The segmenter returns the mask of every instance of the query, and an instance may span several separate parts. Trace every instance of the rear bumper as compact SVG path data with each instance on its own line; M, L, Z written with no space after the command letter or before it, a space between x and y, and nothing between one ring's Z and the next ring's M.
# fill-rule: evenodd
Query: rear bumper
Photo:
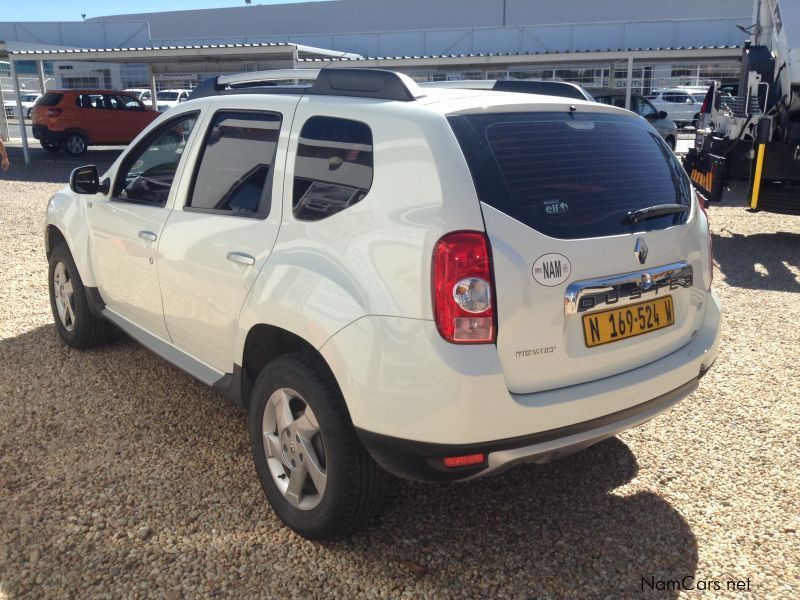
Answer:
M64 132L55 131L49 130L46 126L38 125L32 125L32 132L35 139L54 142L61 141L64 136Z
M650 419L689 395L717 357L720 334L721 308L713 292L706 297L704 321L689 343L661 359L613 376L553 390L527 394L509 393L494 345L456 346L443 342L432 322L388 317L364 317L339 332L320 349L341 387L353 422L365 447L382 467L402 477L424 480L463 479L489 474L519 462L544 462L580 449ZM481 453L487 456L481 465L445 469L441 458Z
M375 434L361 430L357 430L360 439L372 456L383 468L399 477L423 481L463 480L476 478L496 473L521 463L544 463L576 452L625 430L642 424L669 409L694 391L698 386L698 377L663 395L638 405L588 421L578 423L521 437L476 444L456 445L446 445L417 442ZM479 453L485 454L485 460L478 465L452 468L445 467L442 458L471 455Z

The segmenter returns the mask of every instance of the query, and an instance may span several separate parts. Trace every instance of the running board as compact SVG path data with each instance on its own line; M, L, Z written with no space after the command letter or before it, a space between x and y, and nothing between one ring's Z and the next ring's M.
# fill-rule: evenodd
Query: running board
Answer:
M146 331L125 318L106 307L102 315L139 343L154 353L208 386L213 387L226 375L216 370L158 337Z

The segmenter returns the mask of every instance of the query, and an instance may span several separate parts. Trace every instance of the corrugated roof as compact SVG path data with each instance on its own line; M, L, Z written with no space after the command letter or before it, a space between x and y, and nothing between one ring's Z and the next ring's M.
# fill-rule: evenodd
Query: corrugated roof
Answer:
M722 45L720 46L692 46L670 47L630 48L588 49L577 50L555 51L514 52L502 53L480 53L424 55L382 56L378 57L368 56L360 56L356 58L348 58L344 57L333 59L339 61L398 60L405 60L463 58L507 57L524 56L562 55L569 54L642 52L665 51L721 50L742 49L741 45ZM330 59L316 58L301 58L300 61L307 62L327 61Z

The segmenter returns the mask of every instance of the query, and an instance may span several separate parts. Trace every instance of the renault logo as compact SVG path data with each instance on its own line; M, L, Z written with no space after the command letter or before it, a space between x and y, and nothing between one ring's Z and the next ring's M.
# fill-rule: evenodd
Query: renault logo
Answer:
M648 254L648 247L643 239L639 238L636 243L634 253L640 264L645 264Z

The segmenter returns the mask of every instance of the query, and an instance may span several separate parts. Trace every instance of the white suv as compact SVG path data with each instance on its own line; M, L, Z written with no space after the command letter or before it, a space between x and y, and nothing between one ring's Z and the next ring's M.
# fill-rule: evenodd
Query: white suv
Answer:
M67 344L81 349L107 341L119 329L248 410L255 471L279 518L300 534L318 539L347 534L366 523L380 501L386 472L423 481L475 479L518 463L550 461L646 421L688 396L716 358L721 310L713 291L709 223L676 156L644 119L616 107L572 99L493 91L420 88L406 77L389 71L323 68L312 85L253 85L294 74L251 73L214 79L196 89L193 99L162 115L129 146L101 178L94 166L78 168L48 205L45 236L52 307L58 332Z
M652 94L646 97L656 109L665 111L670 119L676 122L679 126L696 125L706 92L703 88L678 88L654 90Z

